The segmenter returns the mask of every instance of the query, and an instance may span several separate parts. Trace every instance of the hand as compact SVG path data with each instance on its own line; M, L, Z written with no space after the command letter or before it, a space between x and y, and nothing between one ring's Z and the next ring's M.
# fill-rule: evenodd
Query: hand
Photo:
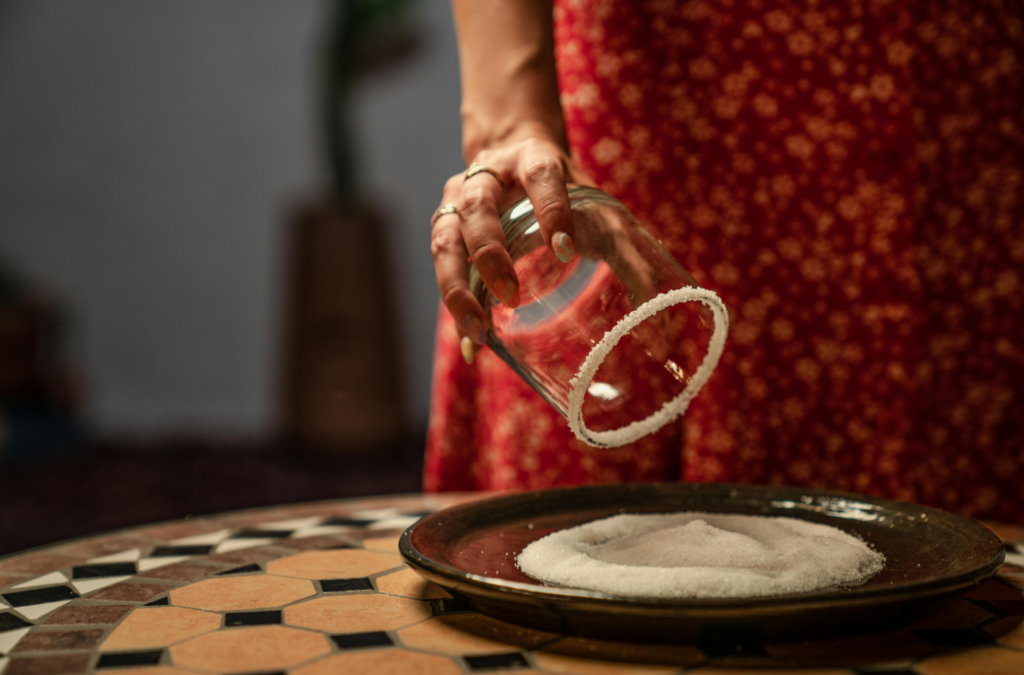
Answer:
M497 176L483 170L466 180L463 172L452 177L445 183L442 205L455 204L456 212L437 215L432 222L432 252L442 300L456 321L461 340L463 357L471 364L475 353L484 343L489 317L468 287L468 260L472 260L488 290L505 305L513 308L519 305L519 284L499 221L500 215L508 206L525 196L531 199L545 243L560 260L567 262L573 258L575 234L566 183L592 184L591 180L579 169L561 146L545 138L531 138L480 151L472 163L494 171Z

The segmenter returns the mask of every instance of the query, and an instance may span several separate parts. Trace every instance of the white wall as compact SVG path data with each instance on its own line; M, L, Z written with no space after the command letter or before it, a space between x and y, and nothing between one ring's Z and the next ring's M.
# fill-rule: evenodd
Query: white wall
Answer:
M0 5L0 254L63 295L74 312L73 350L89 381L88 418L100 434L158 434L188 429L227 434L261 434L275 421L282 257L282 216L289 202L321 184L314 110L314 59L326 9L320 0L5 0ZM394 242L413 419L421 423L426 416L435 302L427 222L445 175L460 169L457 64L445 0L422 0L413 9L426 34L425 46L417 59L386 72L360 88L356 115L368 184L394 222L389 237Z

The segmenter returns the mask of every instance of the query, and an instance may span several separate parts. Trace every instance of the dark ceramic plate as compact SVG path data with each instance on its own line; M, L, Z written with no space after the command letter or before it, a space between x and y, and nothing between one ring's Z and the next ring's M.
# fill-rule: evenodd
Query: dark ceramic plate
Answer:
M921 605L973 587L994 573L1005 556L999 540L986 528L971 520L928 507L852 494L785 487L681 483L592 486L505 495L451 507L424 518L402 534L399 551L414 570L479 611L504 620L552 632L589 637L660 642L689 642L719 633L762 638L785 638L872 631L908 620ZM886 556L886 568L862 586L765 598L737 599L636 599L541 584L519 571L513 561L525 546L548 533L619 513L665 513L695 511L793 517L834 526L861 537Z

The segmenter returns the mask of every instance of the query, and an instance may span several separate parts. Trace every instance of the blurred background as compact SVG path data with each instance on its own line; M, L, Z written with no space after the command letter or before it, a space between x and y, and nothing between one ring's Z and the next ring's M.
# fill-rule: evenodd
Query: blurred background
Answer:
M446 177L462 169L456 48L447 0L6 0L0 4L0 496L0 553L134 523L271 503L418 490L428 407L437 294L429 248L429 220Z

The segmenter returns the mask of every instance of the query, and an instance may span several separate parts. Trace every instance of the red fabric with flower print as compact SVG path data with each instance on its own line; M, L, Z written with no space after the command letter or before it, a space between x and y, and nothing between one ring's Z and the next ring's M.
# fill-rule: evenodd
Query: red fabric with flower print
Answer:
M703 285L717 291L731 311L731 333L719 368L681 422L631 446L612 450L587 448L573 438L564 420L486 348L471 367L461 362L455 327L444 309L440 315L425 477L427 490L530 489L572 484L667 480L778 483L836 488L928 503L974 516L1024 523L1024 93L1024 25L1020 4L1008 1L882 2L760 2L565 0L556 9L557 51L562 97L573 151L599 186L624 202Z

